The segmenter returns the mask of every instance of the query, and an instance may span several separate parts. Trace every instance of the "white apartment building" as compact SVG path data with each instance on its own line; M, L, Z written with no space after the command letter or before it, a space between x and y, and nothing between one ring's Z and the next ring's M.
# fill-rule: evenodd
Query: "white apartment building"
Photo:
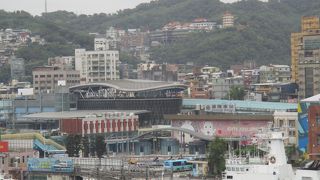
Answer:
M96 37L94 40L94 50L97 51L102 51L109 50L109 43L107 39L108 38L102 37Z
M118 67L120 63L119 58L119 51L114 50L92 51L87 51L84 49L76 49L75 52L75 69L79 71L80 71L80 75L81 83L99 82L103 82L109 80L114 80L119 79L119 69Z
M298 143L298 113L296 112L291 112L275 111L273 115L274 117L274 127L279 128L284 131L286 137L289 137L285 141L286 144L293 144L297 145Z

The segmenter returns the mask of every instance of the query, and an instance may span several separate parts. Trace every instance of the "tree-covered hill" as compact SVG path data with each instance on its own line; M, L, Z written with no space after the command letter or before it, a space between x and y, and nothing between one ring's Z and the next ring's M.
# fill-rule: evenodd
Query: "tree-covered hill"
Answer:
M221 18L224 12L228 11L236 16L236 29L219 30L208 33L196 33L192 34L187 38L169 46L164 46L151 49L151 57L159 62L182 63L193 61L197 64L207 64L220 66L224 68L228 68L230 64L240 63L245 60L255 60L259 64L277 63L282 64L290 64L290 33L299 31L300 22L300 18L305 15L320 15L320 0L271 0L267 3L254 0L245 0L230 4L223 3L218 0L157 0L149 3L142 4L133 9L121 10L114 14L77 15L73 13L64 11L59 11L34 17L25 12L21 12L9 13L4 11L0 11L0 28L27 28L36 33L41 35L49 42L55 44L43 49L50 55L59 53L59 51L52 51L56 53L49 53L51 47L57 47L57 45L62 45L63 49L70 49L67 54L72 54L71 48L80 47L88 48L92 47L92 37L88 36L88 32L99 32L104 33L106 28L112 26L123 29L132 28L140 28L144 30L154 30L159 28L171 21L189 22L195 18L202 17L221 23ZM30 49L23 49L23 53ZM37 60L40 58L32 57ZM41 58L45 59L46 55Z

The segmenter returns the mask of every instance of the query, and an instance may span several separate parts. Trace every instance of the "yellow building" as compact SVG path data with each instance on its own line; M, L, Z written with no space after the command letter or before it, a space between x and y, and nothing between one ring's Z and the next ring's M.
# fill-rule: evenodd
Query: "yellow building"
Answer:
M307 32L311 30L311 31L314 30L318 30L320 29L319 18L318 16L310 16L306 17L302 17L301 22L301 32Z
M303 42L303 37L307 35L311 35L320 34L320 22L319 17L315 16L309 16L307 17L302 17L301 22L301 32L291 34L291 66L292 70L291 73L292 77L292 81L297 83L298 81L298 67L299 55L298 57L299 49L300 51L303 47L302 46Z

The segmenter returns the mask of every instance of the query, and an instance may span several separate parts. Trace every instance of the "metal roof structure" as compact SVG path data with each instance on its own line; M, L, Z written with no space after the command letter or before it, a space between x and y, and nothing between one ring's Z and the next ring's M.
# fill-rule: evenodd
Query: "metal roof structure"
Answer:
M283 111L297 109L298 107L297 103L290 103L270 102L249 101L231 100L222 100L212 99L214 100L208 99L183 99L183 106L187 107L188 106L193 107L197 105L235 105L237 110L241 110L260 111L266 111L270 112L280 110L278 111Z
M311 97L301 100L301 102L318 102L319 104L320 100L320 94L316 94L318 95L315 95Z
M116 89L121 91L134 92L142 91L159 90L174 89L178 89L183 90L187 88L187 86L176 82L153 81L147 80L140 80L125 79L121 80L112 80L104 82L86 84L73 86L69 88L71 92L77 90L81 89L90 88L108 87Z
M138 114L147 113L150 111L142 110L75 110L77 111L73 111L53 112L46 112L31 114L23 116L23 118L30 119L50 119L54 120L74 118L84 118L90 116L100 116L107 113L126 113L127 115L132 114Z

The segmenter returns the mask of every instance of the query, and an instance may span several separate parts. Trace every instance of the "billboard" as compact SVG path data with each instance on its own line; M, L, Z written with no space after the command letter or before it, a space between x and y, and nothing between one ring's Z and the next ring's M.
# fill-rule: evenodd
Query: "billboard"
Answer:
M73 173L74 169L73 161L70 159L65 159L47 158L29 158L28 161L28 171L31 172L43 172L62 173Z
M242 141L246 141L251 140L251 138L260 130L258 129L267 128L269 124L269 120L240 120L242 121L234 120L198 120L194 121L186 120L176 120L172 122L172 127L177 127L194 131L200 134L200 135L213 136L224 138L237 138L241 137ZM184 139L186 143L190 142L194 140L190 135L185 135L185 139ZM174 136L179 139L182 133L173 132Z
M64 80L58 80L58 84L57 82L58 86L66 86L66 81Z
M0 141L0 153L4 153L9 151L8 144L8 142L4 141Z
M25 88L21 89L18 89L18 95L25 96L29 95L33 95L34 93L33 88Z

